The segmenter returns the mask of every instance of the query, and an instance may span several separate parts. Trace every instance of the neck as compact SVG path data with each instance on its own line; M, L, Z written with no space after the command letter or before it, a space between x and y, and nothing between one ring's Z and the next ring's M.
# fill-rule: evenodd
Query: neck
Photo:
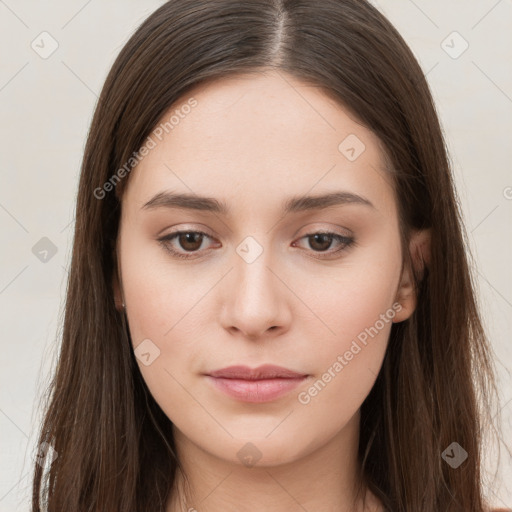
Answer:
M310 452L298 455L294 459L278 465L255 465L251 467L214 456L194 443L174 426L174 432L178 456L188 480L186 486L182 473L178 471L173 493L168 503L167 512L223 512L227 510L238 510L246 512L288 512L292 510L321 510L325 512L359 512L380 510L376 498L369 492L366 496L366 509L363 505L363 491L357 492L359 482L357 476L360 468L358 460L359 418L359 412L325 445L312 447Z

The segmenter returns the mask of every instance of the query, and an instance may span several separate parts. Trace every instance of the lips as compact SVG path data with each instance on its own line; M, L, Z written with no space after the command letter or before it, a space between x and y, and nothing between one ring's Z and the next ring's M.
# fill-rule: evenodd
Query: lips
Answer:
M257 403L272 401L282 396L290 391L306 380L309 375L296 372L289 369L273 365L264 365L254 369L244 366L233 366L211 372L205 376L215 389L219 390L231 397L244 402Z
M263 365L254 369L252 369L246 366L238 365L240 366L232 366L208 373L211 377L232 379L255 380L283 378L296 378L305 377L307 374L298 373L283 367L272 365Z

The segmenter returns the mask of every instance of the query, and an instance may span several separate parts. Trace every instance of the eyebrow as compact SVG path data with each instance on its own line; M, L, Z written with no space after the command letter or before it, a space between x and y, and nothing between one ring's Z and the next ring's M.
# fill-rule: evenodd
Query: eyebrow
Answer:
M211 212L229 216L230 210L227 204L214 198L185 193L176 193L165 191L157 194L144 204L141 209L150 210L161 208L173 208L188 209ZM292 197L285 201L283 208L284 214L325 209L329 207L350 204L358 204L367 206L375 209L374 205L367 199L359 195L350 192L342 191L337 191L321 195L299 196Z

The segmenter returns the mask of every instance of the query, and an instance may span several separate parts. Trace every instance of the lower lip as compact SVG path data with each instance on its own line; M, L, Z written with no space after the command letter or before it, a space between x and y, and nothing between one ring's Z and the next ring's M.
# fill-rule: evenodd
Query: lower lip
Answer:
M305 381L307 377L287 378L279 378L256 380L251 380L220 378L207 376L214 386L228 395L244 402L257 403L272 401L287 393Z

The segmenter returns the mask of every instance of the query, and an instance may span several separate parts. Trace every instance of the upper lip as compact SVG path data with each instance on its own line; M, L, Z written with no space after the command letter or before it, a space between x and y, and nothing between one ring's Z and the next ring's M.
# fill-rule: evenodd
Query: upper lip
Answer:
M210 372L207 375L218 378L225 378L249 380L257 380L277 378L294 378L305 377L306 374L296 372L286 368L274 365L266 364L253 369L247 366L240 365L232 366Z

